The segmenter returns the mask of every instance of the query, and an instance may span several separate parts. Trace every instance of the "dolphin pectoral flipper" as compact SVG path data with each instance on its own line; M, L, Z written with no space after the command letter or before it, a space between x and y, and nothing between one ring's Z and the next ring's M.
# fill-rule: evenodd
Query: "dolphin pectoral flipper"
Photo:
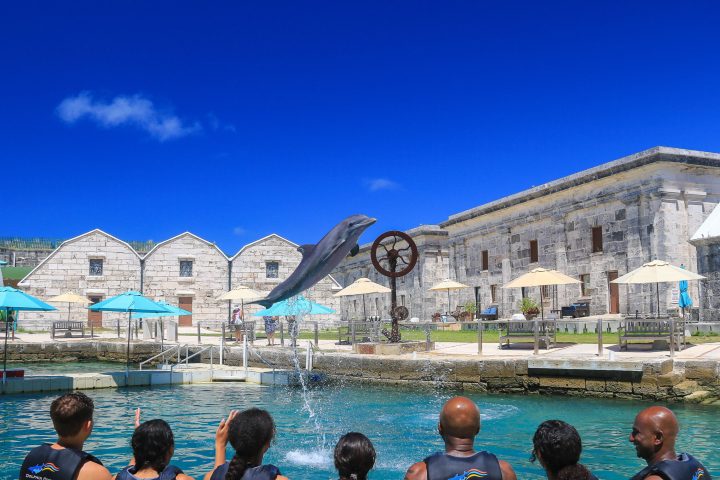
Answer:
M356 244L352 249L349 254L350 257L353 257L359 253L359 250L360 248L358 244Z

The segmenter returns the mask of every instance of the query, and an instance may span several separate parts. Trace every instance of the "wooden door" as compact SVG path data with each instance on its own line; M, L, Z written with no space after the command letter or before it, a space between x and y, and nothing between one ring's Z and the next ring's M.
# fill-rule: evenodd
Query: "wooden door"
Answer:
M609 313L614 314L620 313L619 290L619 285L615 283L609 283L618 278L618 271L612 271L608 273L609 299Z
M192 297L179 297L179 307L192 313ZM192 315L184 315L179 317L179 326L192 326Z
M88 310L88 326L98 327L102 327L102 312L98 311L94 311ZM102 296L88 296L89 299L92 305L98 303L102 300Z

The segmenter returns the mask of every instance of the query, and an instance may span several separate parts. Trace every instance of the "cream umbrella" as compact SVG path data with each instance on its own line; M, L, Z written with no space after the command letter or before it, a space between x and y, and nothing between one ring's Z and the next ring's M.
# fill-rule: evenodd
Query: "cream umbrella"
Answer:
M546 269L541 267L538 267L520 276L504 285L502 288L539 287L553 285L563 285L577 283L581 283L580 281L555 270ZM541 308L541 318L544 319L544 310L542 300L542 292L541 294L540 304Z
M450 279L446 279L428 289L431 291L438 291L447 290L448 300L448 315L450 308L450 290L454 290L461 289L470 288L469 286Z
M68 303L68 321L70 321L70 312L71 304L81 304L86 305L92 302L86 297L79 295L71 291L69 291L59 295L55 296L48 299L49 302L57 303L61 302Z
M244 315L244 300L252 300L262 298L266 296L266 294L262 292L258 291L246 286L240 286L236 288L227 292L219 297L218 296L218 300L228 300L229 304L234 300L241 300L241 311Z
M335 297L362 295L364 317L367 319L365 299L365 294L384 293L390 293L392 289L376 283L367 278L362 277L358 279L353 283L334 294Z
M610 282L612 283L623 284L639 284L656 283L656 290L657 312L659 315L659 283L666 283L693 280L699 280L707 278L700 275L672 265L668 262L660 260L655 260L644 264L640 267Z

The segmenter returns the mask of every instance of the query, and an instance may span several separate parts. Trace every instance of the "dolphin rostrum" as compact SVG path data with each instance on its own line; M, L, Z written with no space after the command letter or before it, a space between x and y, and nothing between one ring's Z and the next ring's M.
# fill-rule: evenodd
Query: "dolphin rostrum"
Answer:
M346 218L338 224L315 245L309 244L298 247L298 251L302 253L302 260L290 276L271 291L266 298L250 302L259 304L267 308L276 303L298 294L312 287L326 276L349 255L355 255L359 249L357 241L366 228L375 223L376 219L361 214L357 214Z

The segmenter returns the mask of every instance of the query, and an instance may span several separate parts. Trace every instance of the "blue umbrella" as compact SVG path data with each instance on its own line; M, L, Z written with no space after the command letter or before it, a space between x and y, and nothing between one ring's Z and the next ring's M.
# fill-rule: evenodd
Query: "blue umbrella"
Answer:
M253 316L276 316L285 315L290 316L312 314L328 314L335 313L335 310L319 304L307 299L301 295L273 304L270 308L254 313Z
M128 312L128 336L126 353L127 357L126 368L126 376L129 369L131 319L133 312L140 313L163 313L171 311L167 307L157 303L143 296L140 292L134 291L128 291L124 293L87 307L92 311L101 311L124 312Z
M6 383L7 343L9 326L8 323L10 310L41 311L51 311L56 310L56 308L40 300L17 289L10 287L0 287L0 309L4 310L4 317L6 322L5 335L4 361L3 364L3 383Z
M191 315L192 312L183 309L179 307L175 306L163 301L158 301L157 304L165 307L168 311L164 312L146 313L140 312L132 313L131 317L134 319L143 318L155 318L173 316L187 315Z

